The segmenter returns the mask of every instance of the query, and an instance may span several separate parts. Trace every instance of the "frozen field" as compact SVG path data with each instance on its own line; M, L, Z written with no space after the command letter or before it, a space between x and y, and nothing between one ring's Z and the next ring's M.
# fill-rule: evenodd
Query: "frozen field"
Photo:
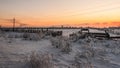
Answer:
M47 36L41 37L41 34L37 34L31 33L30 36L35 39L25 39L22 37L23 33L9 33L11 32L5 33L0 32L0 68L30 68L31 65L29 61L30 59L31 54L34 52L38 54L48 54L50 55L50 61L49 61L52 65L53 66L44 67L43 65L43 68L120 68L120 39L114 40L105 40L107 39L100 40L93 38L87 37L89 38L82 39L78 39L78 40L73 42L70 38L69 40L69 34L75 33L79 31L78 29L74 29L68 30L66 29L61 31L63 31L63 36L61 37L55 37ZM47 61L46 65L48 63ZM45 55L47 56L49 55ZM43 56L42 58L44 58Z

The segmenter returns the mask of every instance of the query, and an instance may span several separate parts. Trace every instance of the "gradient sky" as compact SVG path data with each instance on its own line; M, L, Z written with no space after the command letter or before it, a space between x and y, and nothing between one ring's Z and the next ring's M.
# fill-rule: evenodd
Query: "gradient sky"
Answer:
M5 26L11 26L12 24L10 20L11 19L14 17L16 18L16 20L22 23L27 24L29 24L25 26L58 26L62 25L69 26L90 26L101 27L116 26L120 26L120 0L0 0L0 25ZM17 26L19 26L18 23Z

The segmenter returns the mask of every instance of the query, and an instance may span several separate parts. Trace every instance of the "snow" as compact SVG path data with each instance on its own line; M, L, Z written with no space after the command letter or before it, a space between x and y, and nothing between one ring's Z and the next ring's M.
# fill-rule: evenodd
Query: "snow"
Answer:
M79 29L63 29L65 30L60 29L63 31L63 37L55 37L41 38L38 40L26 40L22 38L23 33L4 33L0 33L0 68L2 67L3 68L7 66L9 66L6 68L27 68L27 64L25 64L25 58L30 56L31 52L36 52L41 53L39 52L45 53L49 53L53 55L53 59L52 60L54 64L54 68L90 68L119 68L120 66L120 40L104 40L106 39L100 40L93 38L78 39L76 42L71 42L68 37L69 35L70 34L75 33L79 31ZM57 48L53 45L59 45L58 44L66 46L68 42L69 44L70 42L71 50L69 53L62 52L61 49L63 48ZM36 35L31 37L37 38L36 37L36 36L39 37L39 35L37 34L29 34L31 35ZM54 44L52 44L51 40L54 42L58 42ZM99 30L91 30L97 32ZM20 63L17 63L18 62Z
M109 33L110 37L120 37L120 35L115 34L111 33Z
M105 31L103 30L91 29L89 29L89 32L92 33L105 33Z

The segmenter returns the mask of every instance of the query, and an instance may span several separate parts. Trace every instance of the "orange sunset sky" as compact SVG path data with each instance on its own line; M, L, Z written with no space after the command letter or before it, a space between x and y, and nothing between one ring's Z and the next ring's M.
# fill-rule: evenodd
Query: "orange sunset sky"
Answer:
M60 25L67 26L71 26L84 27L88 26L93 27L107 27L116 26L120 26L120 0L0 0L0 25L3 26L12 26L12 20L15 16L16 21L16 26L20 26L21 25L17 24L18 22L21 23L28 24L23 26L38 26L42 27L45 26L62 26Z

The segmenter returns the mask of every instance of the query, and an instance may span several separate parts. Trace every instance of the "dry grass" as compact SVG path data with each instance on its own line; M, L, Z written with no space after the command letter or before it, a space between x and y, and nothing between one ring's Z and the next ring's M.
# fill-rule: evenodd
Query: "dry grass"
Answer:
M90 62L90 58L88 58L92 55L91 54L84 51L84 52L79 53L81 52L79 52L76 54L74 62L76 63L73 64L73 68L93 68L93 64Z
M32 52L31 56L30 54L29 63L31 68L54 68L52 61L52 56L49 54L40 54L33 52Z

